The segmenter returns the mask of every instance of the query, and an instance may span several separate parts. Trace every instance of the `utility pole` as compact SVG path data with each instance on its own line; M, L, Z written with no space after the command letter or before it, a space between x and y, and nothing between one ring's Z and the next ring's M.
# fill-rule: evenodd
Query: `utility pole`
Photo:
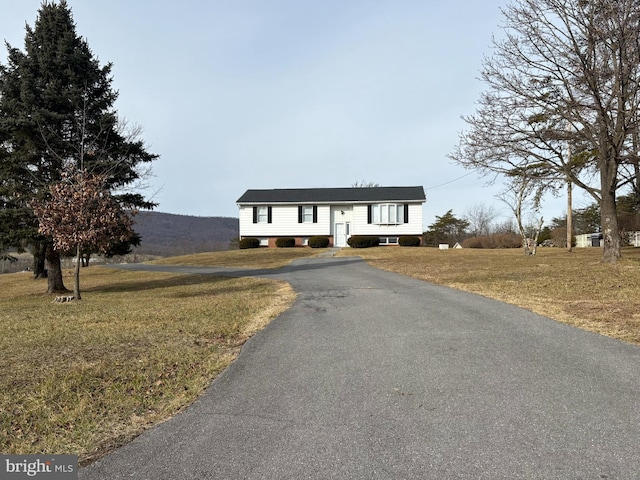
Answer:
M567 149L567 182L567 218L566 227L567 251L572 252L573 229L572 212L572 185L571 172L572 152L570 135L568 136ZM570 132L571 128L571 124L569 123L566 129Z

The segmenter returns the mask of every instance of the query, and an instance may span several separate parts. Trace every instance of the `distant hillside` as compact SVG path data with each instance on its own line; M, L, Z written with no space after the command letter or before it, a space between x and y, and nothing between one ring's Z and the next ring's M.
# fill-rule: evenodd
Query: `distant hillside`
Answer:
M141 211L134 218L135 223L134 230L142 236L142 242L140 247L135 248L135 253L166 256L170 256L230 249L231 240L239 237L239 222L237 218L219 217L201 217Z

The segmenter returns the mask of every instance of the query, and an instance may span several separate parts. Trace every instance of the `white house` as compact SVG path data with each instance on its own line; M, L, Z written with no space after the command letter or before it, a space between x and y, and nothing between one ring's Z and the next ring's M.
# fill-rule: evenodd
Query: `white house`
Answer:
M591 234L581 234L575 236L576 240L576 247L602 247L604 246L602 233L595 233ZM626 232L627 236L628 244L635 247L640 247L640 232L636 231L631 232Z
M253 237L259 238L262 246L275 246L276 238L291 237L296 239L296 246L306 245L310 236L328 236L331 246L346 247L348 238L354 235L379 236L382 245L398 244L398 237L404 235L423 237L423 205L426 200L423 186L404 187L329 188L253 190L248 190L238 199L240 238Z

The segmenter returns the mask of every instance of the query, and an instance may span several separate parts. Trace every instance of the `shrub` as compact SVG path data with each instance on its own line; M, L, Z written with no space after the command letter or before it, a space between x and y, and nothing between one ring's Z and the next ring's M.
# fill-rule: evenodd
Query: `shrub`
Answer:
M314 248L327 248L330 242L328 237L324 236L315 236L309 238L308 243L309 247Z
M276 246L280 248L288 248L295 247L295 238L287 237L283 237L281 238L277 238L276 241Z
M380 244L380 239L376 236L353 236L348 239L348 245L353 248L367 248L377 246Z
M508 233L498 233L487 236L473 237L465 239L462 243L462 248L476 248L489 249L512 248L520 248L522 245L522 240L520 236L516 234L506 232Z
M417 236L400 236L398 242L400 246L415 247L416 247L420 246L421 242L419 237Z
M245 237L247 238L242 238L239 242L239 248L242 249L259 248L260 244L260 242L258 238L250 237Z
M489 237L471 237L464 240L461 245L464 248L491 248L489 242Z
M512 233L503 233L494 235L495 248L522 248L522 239L519 235Z

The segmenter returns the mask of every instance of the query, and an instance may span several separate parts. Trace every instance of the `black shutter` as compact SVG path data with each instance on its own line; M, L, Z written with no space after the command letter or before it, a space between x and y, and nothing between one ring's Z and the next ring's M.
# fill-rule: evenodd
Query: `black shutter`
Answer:
M267 223L272 223L272 207L270 206L268 206L268 216Z
M257 206L253 206L253 222L254 224L257 223Z
M298 206L298 223L303 223L303 206Z
M370 224L372 223L372 205L370 204L368 205L367 206L367 223Z
M409 223L409 206L408 204L404 204L404 216L403 223Z
M313 208L313 223L317 223L318 221L318 209L317 205L314 205Z

